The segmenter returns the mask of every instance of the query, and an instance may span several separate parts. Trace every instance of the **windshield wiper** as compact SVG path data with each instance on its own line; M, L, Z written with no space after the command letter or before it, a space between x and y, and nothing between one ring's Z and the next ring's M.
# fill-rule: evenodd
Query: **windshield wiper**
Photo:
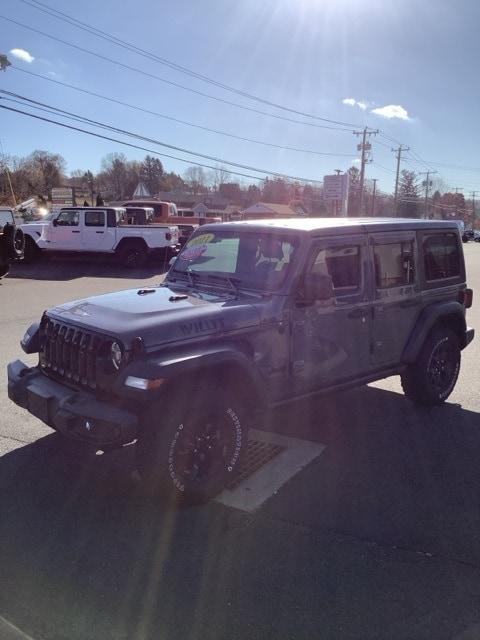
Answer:
M188 284L192 286L195 284L195 280L199 278L200 274L194 271L186 270L179 271L174 269L173 271L183 280L188 280ZM174 278L170 277L169 280L175 282L178 280L175 276Z
M229 285L231 289L237 293L239 290L239 286L242 282L240 278L232 277L227 275L223 275L208 273L205 275L210 279L214 279L222 281L226 281Z

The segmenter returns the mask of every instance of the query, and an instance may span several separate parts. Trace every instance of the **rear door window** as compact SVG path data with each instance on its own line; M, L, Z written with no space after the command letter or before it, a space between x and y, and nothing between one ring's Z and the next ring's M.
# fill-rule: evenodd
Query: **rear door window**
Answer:
M105 226L105 212L101 211L85 211L85 226L90 227L101 227Z

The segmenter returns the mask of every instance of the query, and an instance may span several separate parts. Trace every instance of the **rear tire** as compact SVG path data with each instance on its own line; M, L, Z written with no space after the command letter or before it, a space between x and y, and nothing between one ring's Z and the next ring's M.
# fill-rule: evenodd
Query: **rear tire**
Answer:
M402 385L405 395L415 403L428 406L440 405L447 399L454 389L460 371L461 354L458 337L454 331L448 328L438 328L430 333L425 342L415 363L409 366L407 370L401 377Z
M135 269L143 267L145 265L147 258L147 254L145 248L140 245L128 245L119 250L119 259L122 265L129 269Z
M179 397L177 402L155 403L144 418L143 433L136 444L137 467L143 482L151 492L164 497L175 503L195 504L207 501L219 493L230 484L238 470L242 456L247 445L248 429L244 406L229 392L213 398L211 389L205 393L197 390L195 399L185 402L185 396Z

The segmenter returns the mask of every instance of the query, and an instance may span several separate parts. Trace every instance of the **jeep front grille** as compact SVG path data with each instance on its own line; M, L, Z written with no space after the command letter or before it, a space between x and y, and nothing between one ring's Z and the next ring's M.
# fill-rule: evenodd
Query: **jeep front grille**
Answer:
M41 322L40 335L41 344L40 351L40 367L49 376L62 379L75 385L94 390L96 386L96 369L98 353L103 340L98 336L85 330L64 324L45 317Z

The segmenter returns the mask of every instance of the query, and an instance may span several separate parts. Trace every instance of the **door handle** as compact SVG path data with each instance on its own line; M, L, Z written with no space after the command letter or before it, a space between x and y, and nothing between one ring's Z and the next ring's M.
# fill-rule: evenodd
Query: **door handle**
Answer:
M97 234L102 234L105 232L103 231L96 231Z
M72 230L72 233L78 234L81 232L78 230Z
M348 314L349 319L350 318L359 318L366 317L367 313L365 310L361 309L356 309L352 311Z

